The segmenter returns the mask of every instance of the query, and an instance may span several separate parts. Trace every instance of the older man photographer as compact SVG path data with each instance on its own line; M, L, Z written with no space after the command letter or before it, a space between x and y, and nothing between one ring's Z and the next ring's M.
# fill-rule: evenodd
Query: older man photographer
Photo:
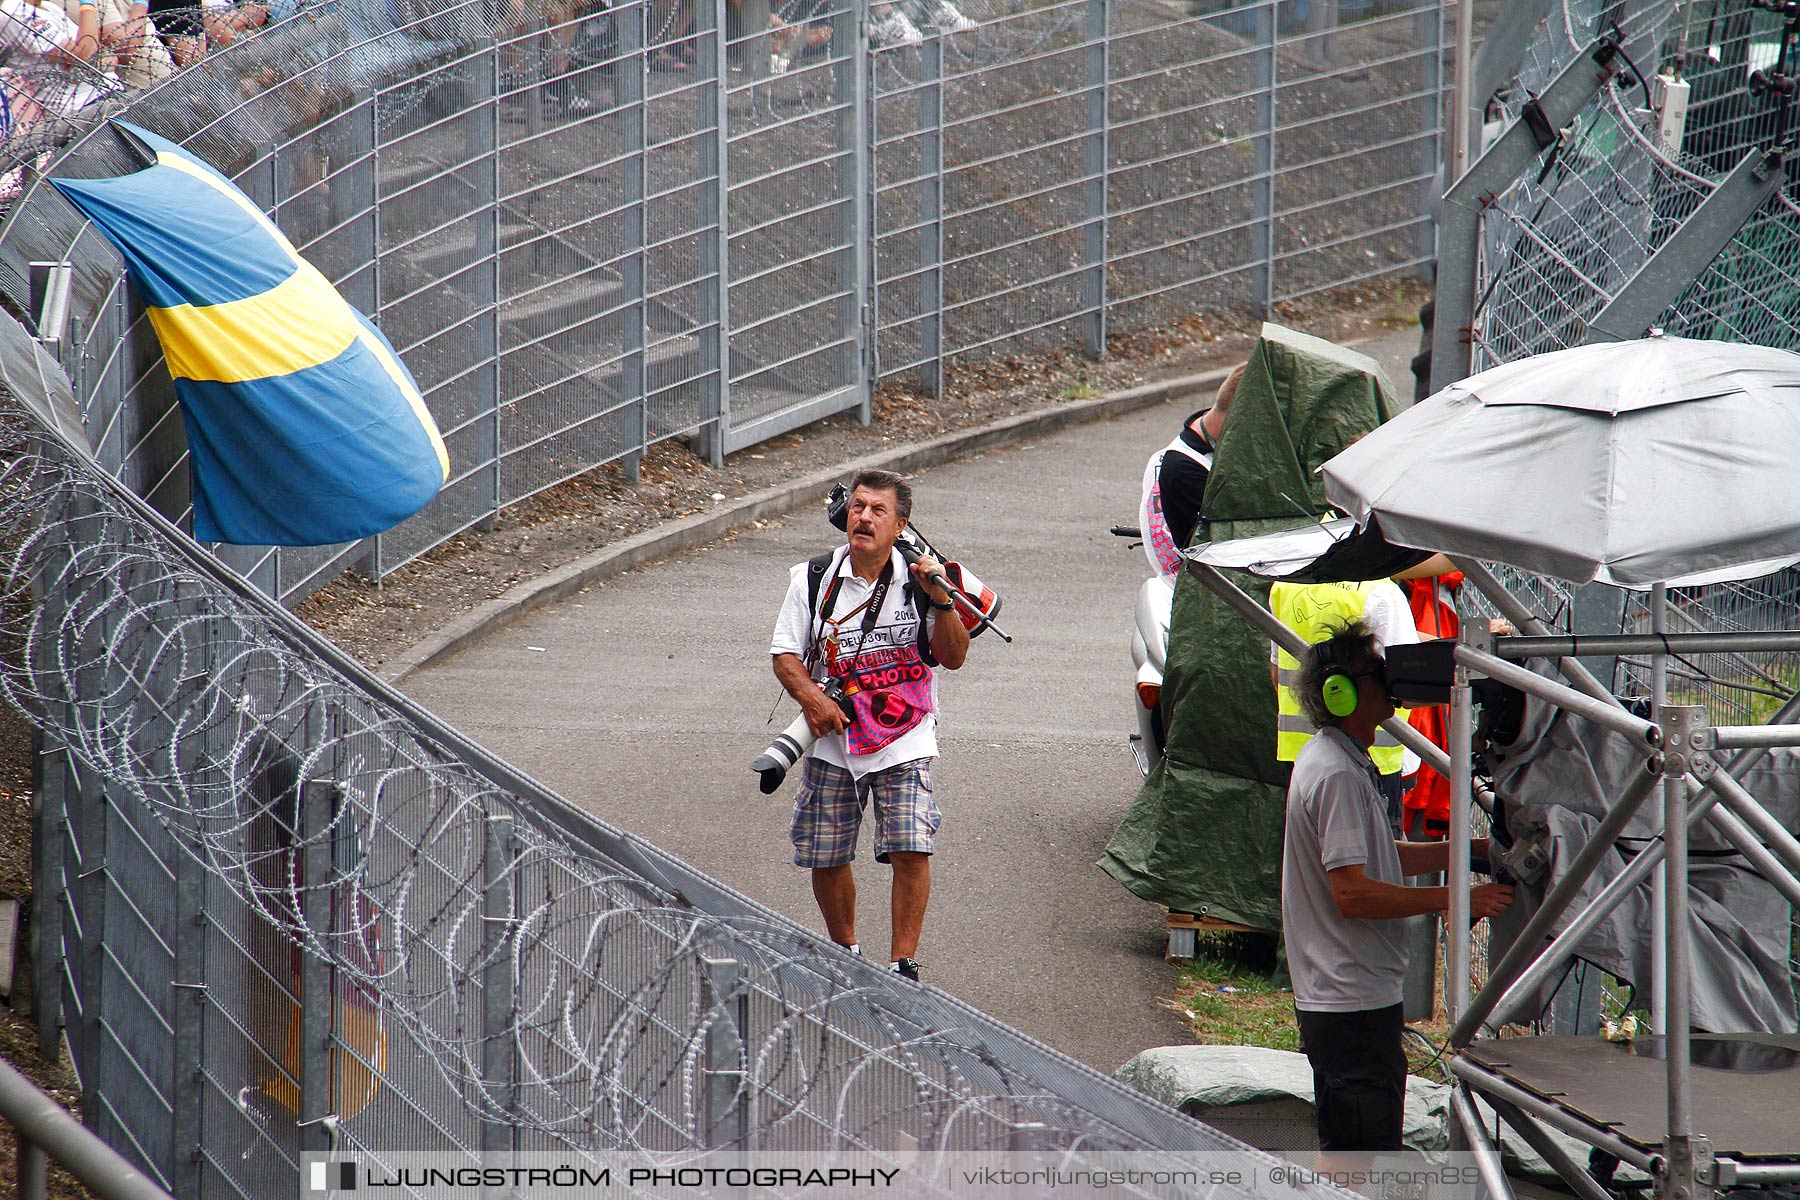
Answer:
M933 796L930 767L937 754L935 668L960 669L971 639L942 583L942 565L925 554L910 565L895 546L911 515L912 489L899 474L867 469L853 477L846 515L847 545L795 567L771 643L774 674L801 707L816 741L807 752L790 828L796 865L811 869L813 893L832 941L860 954L855 929L856 892L852 864L864 809L875 803L875 860L892 866L890 969L917 981L916 953L930 889L930 861L941 816Z
M1406 886L1404 878L1447 870L1448 843L1396 842L1369 752L1381 723L1396 712L1373 630L1359 621L1337 627L1304 655L1297 691L1303 713L1320 731L1298 752L1287 798L1282 883L1282 923L1302 1044L1314 1073L1316 1117L1322 1151L1398 1151L1401 1137L1407 1065L1402 1046L1402 990L1407 964L1406 918L1448 909L1449 888ZM1470 912L1476 919L1497 915L1511 904L1512 888L1490 882L1471 887ZM1487 839L1479 839L1472 854L1486 858Z

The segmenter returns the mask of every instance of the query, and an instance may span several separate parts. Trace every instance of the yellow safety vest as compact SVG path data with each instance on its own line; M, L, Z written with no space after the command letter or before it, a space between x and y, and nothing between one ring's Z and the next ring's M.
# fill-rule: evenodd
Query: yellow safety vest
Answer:
M1272 613L1310 645L1325 639L1331 631L1363 618L1369 594L1381 586L1395 587L1389 580L1348 583L1296 584L1276 582L1269 595ZM1300 662L1283 647L1278 652L1278 715L1277 760L1291 763L1317 730L1303 713L1296 691L1300 675ZM1379 728L1369 754L1382 775L1396 775L1403 767L1404 749L1393 735ZM1396 718L1406 721L1408 709L1397 709Z

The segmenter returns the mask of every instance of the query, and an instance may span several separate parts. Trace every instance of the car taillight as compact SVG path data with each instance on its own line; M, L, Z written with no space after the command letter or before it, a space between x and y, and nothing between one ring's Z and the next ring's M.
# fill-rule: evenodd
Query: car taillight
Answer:
M1140 702L1146 710L1155 710L1160 703L1161 684L1150 682L1139 682L1136 686Z

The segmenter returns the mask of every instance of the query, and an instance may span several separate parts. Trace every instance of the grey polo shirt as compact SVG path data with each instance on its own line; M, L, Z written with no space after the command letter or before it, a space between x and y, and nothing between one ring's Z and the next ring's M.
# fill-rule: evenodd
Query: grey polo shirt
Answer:
M1327 871L1360 863L1367 877L1395 884L1404 884L1398 853L1386 820L1386 805L1376 787L1375 769L1365 750L1336 727L1327 727L1305 745L1295 761L1287 798L1282 883L1283 930L1297 1009L1330 1012L1380 1009L1401 1002L1406 963L1405 921L1343 918L1332 897Z

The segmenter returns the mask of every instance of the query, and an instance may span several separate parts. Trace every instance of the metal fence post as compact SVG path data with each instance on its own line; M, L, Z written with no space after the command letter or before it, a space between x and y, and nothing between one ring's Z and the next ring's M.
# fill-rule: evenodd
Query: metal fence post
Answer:
M832 16L834 55L839 47L848 48L834 63L833 95L839 101L837 194L839 198L838 242L839 246L838 294L848 297L840 306L840 329L845 349L839 379L857 384L862 391L857 420L866 425L873 421L872 395L878 371L870 281L874 268L872 207L870 55L868 32L868 0L858 0L844 5Z
M180 1200L197 1200L201 1193L200 1171L204 1104L203 1075L206 1058L204 1037L207 1002L205 887L206 869L197 846L188 845L176 834L174 927L174 974L171 990L173 1045L173 1074L170 1082L171 1128L168 1169L171 1191Z
M299 1065L300 1119L300 1147L303 1152L323 1152L331 1150L336 1132L331 1116L335 1101L331 1087L331 1048L335 1005L331 964L317 948L308 946L301 953L300 1003L301 1025ZM333 780L310 779L302 782L295 842L301 857L302 890L298 916L315 939L327 942L332 925L333 878L335 869L333 811L337 788Z
M39 1054L51 1061L58 1057L63 1016L62 985L64 958L63 927L64 884L63 855L71 772L67 745L36 731L33 738L34 751L32 941L33 969L33 1017L37 1025Z
M701 157L700 170L705 181L700 191L699 279L701 303L700 374L700 451L715 467L723 465L725 440L730 420L730 326L728 71L724 41L726 0L696 0L696 44L704 44L709 34L713 51L708 62L714 74L708 84L696 90L702 106L698 121L708 131L698 139Z
M367 141L370 162L357 173L366 175L368 180L369 210L368 258L371 265L371 306L367 314L371 322L379 328L382 322L382 312L385 302L383 274L381 261L383 244L380 202L380 91L371 94L367 103L368 116ZM370 579L379 584L384 574L382 534L378 532L370 538L372 569L369 574ZM358 134L362 131L353 119L349 127Z
M488 308L472 319L472 357L483 364L478 375L486 406L488 469L480 474L478 486L485 490L479 501L484 511L476 526L486 533L493 530L503 503L501 474L500 273L499 147L500 141L499 93L499 50L495 44L487 55L475 57L469 62L464 117L464 162L484 165L487 169L470 171L471 191L472 260L484 266L470 286L487 294Z
M1278 25L1274 0L1258 3L1252 13L1252 39L1257 47L1253 61L1254 120L1258 131L1254 139L1252 200L1253 210L1250 239L1253 302L1266 317L1273 308L1275 262L1275 183L1278 64Z
M516 1091L519 1079L518 1046L515 1018L517 1010L516 981L508 948L516 927L517 912L515 867L517 859L517 842L513 815L495 812L486 818L483 884L484 954L483 983L483 1076L491 1100L507 1119L487 1118L482 1127L482 1150L489 1153L516 1151L517 1125L510 1119L517 1103Z
M750 1150L748 1064L742 1031L748 1027L748 993L742 981L742 966L736 959L701 957L701 1011L715 1013L705 1031L701 1140L706 1149Z
M1086 136L1084 140L1084 271L1082 277L1083 336L1085 353L1094 360L1105 356L1107 339L1108 271L1109 93L1110 73L1108 0L1086 0L1087 82L1085 97Z
M632 305L626 317L625 349L620 368L620 395L636 405L636 443L624 460L625 475L634 481L640 479L642 458L650 439L647 358L649 339L649 279L647 201L650 188L648 153L649 137L647 23L650 0L633 0L613 10L619 57L614 67L615 108L627 111L621 127L635 201L621 215L621 268L625 294Z
M107 839L109 828L109 807L106 793L94 771L83 768L77 778L75 827L78 831L77 875L74 888L80 955L75 974L79 986L80 1028L78 1068L83 1092L83 1109L93 1120L102 1110L102 1044L104 1035L102 1009L108 888ZM90 629L88 637L77 642L76 696L71 698L70 727L80 727L79 707L84 700L111 690L111 681L100 677L105 667L94 660L110 645L115 618L109 610ZM74 518L93 517L93 501L82 495L72 507Z
M1443 178L1443 58L1446 23L1442 4L1431 4L1419 8L1414 20L1414 29L1419 45L1428 49L1421 59L1420 113L1420 212L1433 214L1441 202L1440 182ZM1421 276L1430 281L1437 253L1436 218L1421 223L1418 249Z
M48 1193L47 1180L48 1157L41 1147L29 1140L23 1131L14 1125L17 1153L17 1194L20 1200L44 1200Z
M65 900L65 834L72 777L70 750L65 742L33 729L32 874L32 1014L37 1026L39 1051L47 1060L58 1057L63 1016L62 983L64 970L63 911ZM38 608L38 635L32 642L34 657L29 665L34 674L45 675L56 669L56 649L68 608L64 577L71 559L62 540L49 539L33 584Z
M943 153L943 39L940 31L919 47L921 80L918 90L919 192L919 228L916 235L920 270L918 301L920 348L919 384L931 396L942 396L945 381L943 358L943 266L944 244L943 209L944 170Z

